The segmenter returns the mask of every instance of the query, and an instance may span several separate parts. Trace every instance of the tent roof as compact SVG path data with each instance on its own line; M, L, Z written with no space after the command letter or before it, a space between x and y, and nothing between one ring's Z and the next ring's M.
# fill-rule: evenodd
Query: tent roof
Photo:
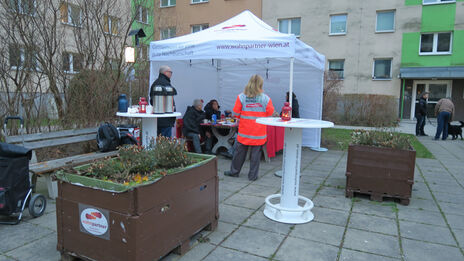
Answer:
M203 59L230 59L253 58L266 58L293 57L302 60L319 68L324 69L325 58L313 49L296 38L295 35L280 33L265 23L249 11L247 10L234 17L210 28L194 33L169 39L152 42L150 44L150 61L188 60Z

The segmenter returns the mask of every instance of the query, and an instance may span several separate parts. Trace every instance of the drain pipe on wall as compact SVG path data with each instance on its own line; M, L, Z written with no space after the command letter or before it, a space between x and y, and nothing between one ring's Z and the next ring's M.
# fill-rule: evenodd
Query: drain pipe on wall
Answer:
M400 96L401 100L400 118L400 120L403 119L403 115L404 103L405 87L405 81L406 83L405 79L402 79L402 92Z

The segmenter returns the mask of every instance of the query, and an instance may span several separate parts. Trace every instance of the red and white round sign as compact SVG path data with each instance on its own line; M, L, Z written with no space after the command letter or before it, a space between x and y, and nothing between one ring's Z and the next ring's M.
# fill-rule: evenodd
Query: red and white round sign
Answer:
M99 210L91 208L85 208L81 213L80 218L82 226L91 234L99 236L104 234L107 232L108 228L108 222L105 216Z

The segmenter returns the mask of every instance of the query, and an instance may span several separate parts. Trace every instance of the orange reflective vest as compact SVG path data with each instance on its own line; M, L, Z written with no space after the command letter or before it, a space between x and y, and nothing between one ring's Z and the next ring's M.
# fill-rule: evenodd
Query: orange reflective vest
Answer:
M237 140L244 145L253 145L255 146L262 145L267 142L266 126L255 122L257 118L271 116L274 112L274 108L270 97L262 93L255 97L247 97L244 93L240 93L237 97L233 110L236 116L240 119Z

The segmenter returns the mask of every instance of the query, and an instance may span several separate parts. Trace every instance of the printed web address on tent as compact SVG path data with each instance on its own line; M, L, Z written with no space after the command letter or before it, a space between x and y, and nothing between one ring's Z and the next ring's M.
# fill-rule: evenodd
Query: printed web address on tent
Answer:
M245 44L225 45L219 45L218 44L217 49L246 49L244 50L250 49L254 49L273 48L288 48L290 47L290 43L288 42L284 43L267 43L257 44Z

